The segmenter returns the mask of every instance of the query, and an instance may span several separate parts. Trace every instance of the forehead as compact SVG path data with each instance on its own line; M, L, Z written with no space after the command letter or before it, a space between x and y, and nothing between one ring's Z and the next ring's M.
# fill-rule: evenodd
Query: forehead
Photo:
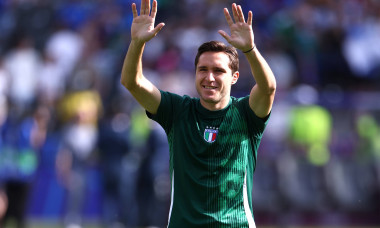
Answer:
M197 67L204 66L216 66L225 68L229 68L230 60L227 54L223 52L205 52L200 55Z

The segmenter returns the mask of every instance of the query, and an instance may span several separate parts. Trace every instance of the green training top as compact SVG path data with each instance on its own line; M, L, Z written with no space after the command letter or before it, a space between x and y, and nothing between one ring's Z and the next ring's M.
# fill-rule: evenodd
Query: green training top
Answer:
M192 228L196 227L219 228L232 228L255 227L252 211L252 181L256 163L257 153L261 138L269 117L263 119L256 116L248 104L249 96L239 99L231 97L228 107L218 111L209 111L200 104L199 98L192 98L161 91L161 101L156 116L147 112L148 117L158 122L166 132L168 139L170 151L171 199L168 228Z

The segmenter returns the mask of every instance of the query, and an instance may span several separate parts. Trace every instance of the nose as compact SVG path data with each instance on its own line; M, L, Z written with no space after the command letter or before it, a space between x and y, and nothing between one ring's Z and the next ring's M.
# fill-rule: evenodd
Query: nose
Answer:
M213 73L214 72L208 72L206 76L206 79L209 81L215 81L215 79Z

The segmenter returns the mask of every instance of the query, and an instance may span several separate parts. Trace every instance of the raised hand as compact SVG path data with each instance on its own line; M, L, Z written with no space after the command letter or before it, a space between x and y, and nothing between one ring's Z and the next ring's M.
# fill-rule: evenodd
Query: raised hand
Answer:
M152 10L150 4L150 0L141 0L140 16L138 15L135 2L132 5L133 20L131 28L131 36L132 40L142 43L148 42L151 39L161 30L165 23L161 23L154 27L155 20L157 12L157 2L158 1L154 0L152 6Z
M234 3L232 5L232 10L234 21L231 17L227 8L224 8L224 14L230 29L231 35L228 35L225 31L221 30L218 31L220 35L221 35L225 38L227 42L236 48L244 52L251 50L254 46L254 36L252 28L252 13L253 12L249 11L247 21L245 21L244 15L241 6Z

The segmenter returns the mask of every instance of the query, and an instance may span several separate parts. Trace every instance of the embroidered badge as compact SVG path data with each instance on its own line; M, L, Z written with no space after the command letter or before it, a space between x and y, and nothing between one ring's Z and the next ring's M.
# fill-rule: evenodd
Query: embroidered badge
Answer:
M206 127L206 128L204 132L204 138L207 142L212 143L215 141L218 133L218 128L216 128Z

